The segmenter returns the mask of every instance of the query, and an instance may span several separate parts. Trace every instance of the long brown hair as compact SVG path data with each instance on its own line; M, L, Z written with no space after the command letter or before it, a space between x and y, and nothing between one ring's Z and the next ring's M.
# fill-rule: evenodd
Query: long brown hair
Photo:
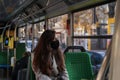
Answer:
M44 31L40 38L36 47L33 51L34 52L33 67L36 71L39 69L40 69L40 71L44 74L49 75L47 76L51 75L52 71L51 68L52 70L51 62L50 58L51 58L50 52L52 51L47 47L49 46L51 41L54 40L55 36L55 31L51 30L47 30L45 31ZM59 49L54 52L56 53L55 56L56 62L58 66L58 69L60 72L64 70L64 60L61 52Z

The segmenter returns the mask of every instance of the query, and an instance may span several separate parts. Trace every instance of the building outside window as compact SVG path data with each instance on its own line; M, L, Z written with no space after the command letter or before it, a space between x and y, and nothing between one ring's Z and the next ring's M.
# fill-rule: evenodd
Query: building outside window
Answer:
M110 4L100 5L102 6L97 6L97 7L82 11L76 12L74 14L74 27L73 25L74 31L74 36L94 36L92 37L97 36L103 36L112 35L114 31L114 16L112 16L111 18L110 13L114 13L114 10L115 4L109 3ZM76 45L80 46L80 45L85 47L85 49L90 50L104 50L102 51L106 50L109 44L111 39L106 39L108 38L104 39L99 39L95 38L97 39L83 38L74 38L74 45ZM112 9L108 6L113 5Z

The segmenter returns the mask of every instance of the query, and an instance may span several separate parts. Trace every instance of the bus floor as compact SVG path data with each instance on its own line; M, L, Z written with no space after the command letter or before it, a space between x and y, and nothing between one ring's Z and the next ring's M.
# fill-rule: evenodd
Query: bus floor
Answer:
M11 72L9 70L8 74L6 69L0 69L0 80L11 80Z
M6 79L8 78L0 78L0 80L12 80L10 78Z

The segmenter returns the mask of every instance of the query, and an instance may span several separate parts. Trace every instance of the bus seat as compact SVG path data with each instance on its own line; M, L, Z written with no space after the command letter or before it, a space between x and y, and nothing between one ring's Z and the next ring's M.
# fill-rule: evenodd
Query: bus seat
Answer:
M23 69L22 69L18 71L18 75L17 80L26 80L26 75L27 77L26 73L27 75L27 68Z
M90 59L90 55L89 57L88 53L84 52L67 52L65 55L65 62L68 73L70 80L84 80L82 79L89 80L93 80L93 76L92 65Z

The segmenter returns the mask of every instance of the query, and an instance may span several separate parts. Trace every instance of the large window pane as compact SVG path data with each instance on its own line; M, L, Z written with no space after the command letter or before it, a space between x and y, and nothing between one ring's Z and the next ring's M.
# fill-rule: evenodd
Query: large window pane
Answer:
M64 15L63 15L49 19L48 20L48 28L50 29L54 29L56 32L56 36L57 38L60 42L61 47L60 45L61 49L62 47L63 52L64 50L67 46L67 29L66 31L67 25L68 15L66 14Z
M45 29L44 30L45 25L45 21L41 21L43 22L40 22L36 24L35 23L34 29L34 33L36 34L33 36L37 39L39 39L39 38L44 31Z
M114 10L115 4L111 3L109 4L107 4L93 8L86 10L74 13L74 36L89 35L109 35L113 34L114 30ZM112 10L110 6L112 5ZM111 15L112 13L112 17Z
M74 46L82 46L87 50L106 50L108 47L110 43L111 39L88 39L78 38L74 38Z

